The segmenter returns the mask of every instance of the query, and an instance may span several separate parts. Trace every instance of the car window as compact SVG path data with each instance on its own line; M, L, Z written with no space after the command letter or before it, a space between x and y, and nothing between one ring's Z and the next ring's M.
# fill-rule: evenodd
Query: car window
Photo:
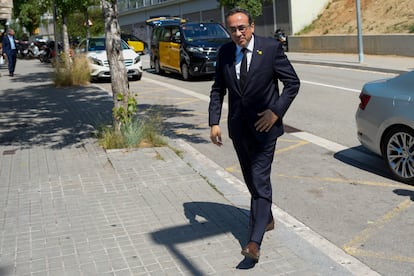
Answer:
M171 32L172 32L172 37L177 38L181 37L180 36L179 27L174 27L176 28L173 28Z
M164 33L163 34L163 41L170 41L172 36L171 31L170 29L165 29Z
M229 35L223 27L219 24L209 24L199 23L197 24L186 24L182 26L184 37L187 41L199 40L201 39L224 38L229 38Z
M82 40L78 46L79 51L82 52L86 52L87 48L87 42L88 41L84 40L83 41Z
M128 38L129 40L136 41L141 41L139 38L133 35L129 35Z
M156 43L156 41L157 43L160 37L161 29L162 28L155 28L153 32L152 39L152 41Z
M90 38L89 44L88 51L102 51L106 49L106 47L105 38L92 38L91 40ZM123 40L121 40L121 46L122 50L129 49L131 49L130 48L127 43Z
M129 45L123 40L121 40L121 44L122 50L130 49Z
M105 38L92 38L94 39L90 39L89 44L88 51L100 51L105 50Z

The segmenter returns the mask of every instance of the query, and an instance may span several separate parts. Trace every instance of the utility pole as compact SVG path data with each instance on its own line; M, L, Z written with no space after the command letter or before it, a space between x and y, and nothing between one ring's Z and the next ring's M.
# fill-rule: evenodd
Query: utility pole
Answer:
M356 10L357 20L358 38L358 44L359 58L359 62L362 63L364 62L363 45L362 27L361 12L360 4L360 0L356 0Z

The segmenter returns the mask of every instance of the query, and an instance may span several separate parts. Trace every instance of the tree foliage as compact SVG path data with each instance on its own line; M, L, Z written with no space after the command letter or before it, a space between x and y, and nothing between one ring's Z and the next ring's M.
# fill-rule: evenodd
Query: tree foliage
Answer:
M245 9L250 13L253 18L255 18L261 15L262 15L262 11L263 3L268 2L268 0L218 0L219 4L230 9L235 7L239 7Z
M103 33L103 26L102 11L99 7L100 1L98 0L28 0L14 0L14 6L13 10L14 18L17 18L20 25L25 28L30 35L34 33L41 23L41 16L47 12L52 15L53 11L53 3L56 3L57 21L57 26L64 27L71 23L73 32L73 34L69 32L69 36L80 36L80 34L86 34L86 30L87 26L82 24L80 29L80 22L86 22L84 18L90 9L93 11L93 18L96 23L91 29L94 34ZM77 21L71 21L69 24L69 18L76 14L80 15L82 16L75 17Z
M14 4L13 13L14 17L18 19L21 26L25 27L29 34L33 34L38 27L39 29L41 16L46 10L40 1L36 0L14 0Z
M81 38L87 37L87 28L86 24L87 18L86 20L85 12L77 12L72 14L68 18L68 32L69 36L74 37L83 37ZM104 23L102 9L101 7L90 7L88 10L88 18L93 24L90 28L90 36L104 35Z

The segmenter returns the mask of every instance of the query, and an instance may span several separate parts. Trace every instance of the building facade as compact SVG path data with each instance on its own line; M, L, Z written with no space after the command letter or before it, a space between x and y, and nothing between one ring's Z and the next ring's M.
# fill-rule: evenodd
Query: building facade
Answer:
M1 28L6 28L6 25L11 21L13 5L13 0L0 0L0 20Z
M220 7L218 1L194 0L119 0L118 4L119 14L119 19L122 31L133 34L148 42L150 35L150 27L146 25L144 21L152 17L165 16L177 16L192 21L210 21L219 22L224 24L224 17L227 9ZM269 37L273 35L276 28L283 28L288 35L292 32L291 27L292 26L290 12L290 0L274 0L263 6L263 14L255 19L255 32L260 35Z
M145 25L145 21L151 17L164 16L178 16L193 21L212 21L224 23L224 17L227 10L219 6L219 2L215 0L119 0L118 3L120 25L123 31L133 34L148 42L149 38L150 28ZM292 35L298 32L315 20L320 13L331 0L273 0L266 2L263 6L262 16L255 18L255 33L262 36L269 37L273 37L274 33L277 28L283 29L287 35Z

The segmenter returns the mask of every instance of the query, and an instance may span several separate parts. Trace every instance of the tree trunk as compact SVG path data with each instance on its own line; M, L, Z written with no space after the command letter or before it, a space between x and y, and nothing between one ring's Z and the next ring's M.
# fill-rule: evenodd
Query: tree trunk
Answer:
M111 76L111 84L114 102L114 109L118 110L122 108L127 111L128 107L128 78L123 56L122 52L120 32L120 28L118 20L117 0L112 0L108 1L102 0L102 4L104 16L106 43L106 50L110 68ZM120 131L121 122L115 115L113 118L115 131ZM122 97L118 97L119 93Z
M89 39L90 37L90 27L89 20L90 22L89 17L88 9L87 5L84 9L85 22L86 26L86 38Z
M68 15L64 14L62 16L62 27L63 45L63 50L66 55L68 55L70 54L69 47L69 41L67 27L67 16Z

